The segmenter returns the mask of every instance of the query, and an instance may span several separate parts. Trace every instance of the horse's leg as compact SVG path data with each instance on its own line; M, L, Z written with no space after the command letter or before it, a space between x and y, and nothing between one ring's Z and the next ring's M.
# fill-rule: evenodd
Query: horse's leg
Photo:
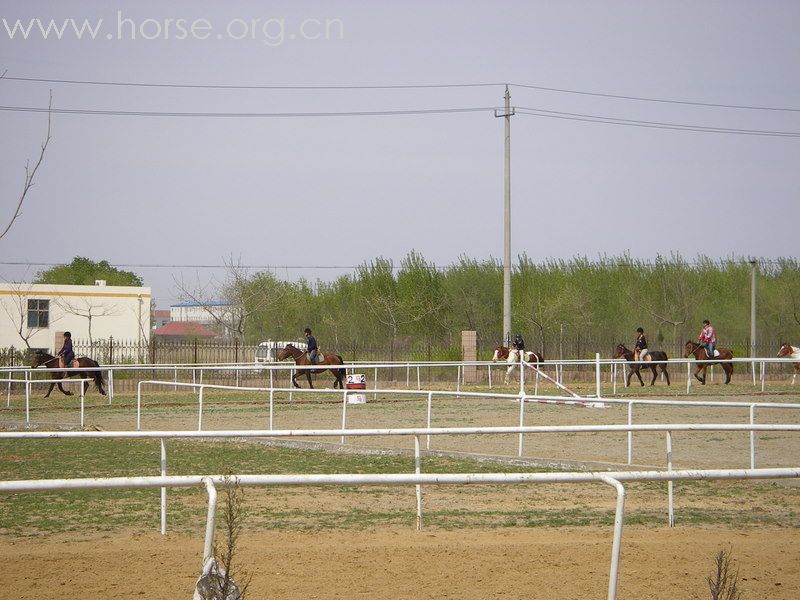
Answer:
M103 387L103 379L101 373L98 371L93 372L93 376L95 384L98 390L101 395L106 395L106 392Z
M733 371L733 364L731 363L725 363L724 368L725 373L726 375L726 379L725 383L726 385L730 383Z
M505 378L505 383L507 386L510 382L510 378L511 374L514 369L514 365L513 364L507 368L507 370Z
M655 365L648 365L652 372L652 376L651 385L653 387L657 377L657 370Z
M299 388L301 388L300 387L296 380L298 373L294 373L292 376L292 382L294 386L294 387Z
M630 387L630 383L634 370L632 366L629 366L629 370L627 374L626 385L626 387Z
M312 389L313 389L313 385L311 375L311 370L307 370L306 373L307 379L309 384L309 388Z
M800 369L800 364L796 364L793 369L792 381L791 384L794 385L796 380L797 374Z
M671 385L669 374L664 363L663 365L660 365L660 369L661 373L663 373L666 379L668 387L669 386Z
M640 382L641 386L643 386L645 385L641 376L639 367L638 367L635 369L635 373Z
M701 384L705 385L705 370L706 366L704 365L697 365L695 369L694 376L697 380L701 382ZM702 370L703 376L702 378L698 375Z
M56 383L59 389L63 394L68 396L72 395L72 392L69 391L64 389L61 382L60 381Z
M50 394L53 390L56 384L55 382L52 382L49 387L47 392L44 397L45 398L49 397Z

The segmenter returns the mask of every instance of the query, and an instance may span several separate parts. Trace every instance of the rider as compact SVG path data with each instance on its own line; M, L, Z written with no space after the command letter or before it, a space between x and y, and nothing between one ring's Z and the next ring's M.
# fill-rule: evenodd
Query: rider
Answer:
M638 362L639 361L644 359L648 352L647 343L643 328L640 327L636 329L637 335L634 347L634 360Z
M75 356L73 349L73 346L71 338L71 333L68 331L63 334L64 344L57 354L59 358L59 367L61 368L70 367Z
M315 364L317 362L318 352L318 347L317 342L315 338L312 334L312 330L308 327L304 329L304 333L307 339L307 350L311 364Z
M709 320L702 321L703 327L701 332L698 338L701 346L705 348L706 352L708 358L713 358L717 339L716 332Z
M522 334L517 333L512 343L512 348L517 349L519 356L519 360L523 360L525 353L525 344L524 340L521 335Z

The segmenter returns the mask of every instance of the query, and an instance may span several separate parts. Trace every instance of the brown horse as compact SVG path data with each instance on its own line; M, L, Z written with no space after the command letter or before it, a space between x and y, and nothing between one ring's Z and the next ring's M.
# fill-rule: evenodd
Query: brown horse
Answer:
M629 370L627 376L626 386L630 386L631 379L634 374L638 377L642 386L645 386L639 370L649 368L652 372L651 386L653 386L657 377L657 369L664 374L668 385L671 385L669 374L667 370L667 365L665 362L651 363L648 361L666 361L669 359L664 351L649 351L646 356L647 360L636 362L634 359L634 352L620 343L616 348L613 357L614 359L623 358L629 362Z
M786 358L795 358L800 359L800 348L794 347L787 343L782 343L777 357ZM793 364L792 379L792 385L794 385L796 380L797 375L800 370L800 361Z
M707 356L705 348L696 342L689 340L685 346L685 359L692 355L698 360L693 375L705 386L705 371L708 366L718 363L721 365L726 375L725 385L730 383L734 365L728 362L719 363L720 360L729 360L733 358L732 352L726 348L717 348L718 356L713 357L718 360L710 360ZM702 378L698 375L702 371Z
M102 395L107 395L103 387L104 381L101 371L60 371L59 358L38 350L33 356L31 367L34 368L42 366L55 370L51 375L51 379L61 379L74 377L78 377L82 379L93 379L96 387ZM70 367L79 368L98 368L99 364L95 361L86 357L82 357L72 361ZM73 394L69 391L64 389L60 381L51 383L44 397L48 397L56 385L61 392L68 396ZM82 395L86 394L86 381L81 381Z
M282 361L289 357L293 358L297 366L311 366L308 354L299 349L291 344L287 344L281 351L277 357L278 361ZM329 370L335 375L334 388L344 389L344 385L343 381L346 371L344 368L321 368L319 369L302 369L302 372L306 375L310 388L313 388L311 374L323 373L325 370ZM324 354L321 361L313 364L315 365L337 365L342 366L344 362L341 356L333 354ZM296 378L301 372L292 375L292 382L296 388L302 387L297 383Z

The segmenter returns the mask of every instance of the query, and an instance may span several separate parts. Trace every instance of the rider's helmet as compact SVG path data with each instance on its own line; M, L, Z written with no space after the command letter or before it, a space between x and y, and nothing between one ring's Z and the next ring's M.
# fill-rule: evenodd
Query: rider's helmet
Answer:
M311 334L312 332L310 328L306 327L304 330L304 334L312 335Z

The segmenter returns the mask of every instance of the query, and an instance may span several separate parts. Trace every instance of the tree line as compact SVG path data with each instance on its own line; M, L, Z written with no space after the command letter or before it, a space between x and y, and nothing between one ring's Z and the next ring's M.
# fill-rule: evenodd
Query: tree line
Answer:
M181 291L191 300L225 299L237 306L235 323L225 323L241 343L256 344L261 341L301 339L304 327L312 327L324 350L360 356L371 354L388 359L459 359L461 330L477 330L482 358L502 341L502 264L496 259L479 260L463 256L447 267L438 267L413 250L398 263L381 257L362 263L354 272L331 281L285 281L269 272L249 273L230 262L225 280L210 298L186 288ZM522 333L529 349L542 351L546 357L582 358L609 352L617 342L633 342L635 328L644 327L652 349L663 349L675 357L687 339L695 339L703 319L710 319L719 332L720 344L732 347L737 356L749 355L750 327L751 261L739 257L720 261L701 256L691 261L675 254L652 261L635 260L627 256L598 259L577 258L536 262L523 253L512 268L512 333ZM781 341L800 344L800 264L796 258L756 261L758 351L763 355L772 355ZM98 277L116 285L142 285L138 275L77 256L72 264L39 273L37 283L91 283Z
M542 350L547 357L593 356L620 341L631 342L636 327L645 327L652 348L662 348L676 355L687 339L695 339L703 319L709 318L718 330L721 344L735 346L740 356L749 354L750 323L751 265L747 259L713 260L703 256L689 262L676 254L649 262L623 257L590 261L584 258L537 262L522 254L512 269L512 329L525 337L529 349ZM461 330L477 330L483 354L502 342L502 266L498 260L479 260L463 257L450 266L438 268L413 250L396 265L384 257L361 264L354 273L329 282L285 281L268 272L230 277L224 295L242 306L242 338L251 344L266 339L296 339L306 326L312 327L325 348L345 350L351 346L385 348L393 355L412 348L432 348L436 358L459 353ZM800 339L800 266L795 258L757 261L757 326L759 346L767 353L782 340Z

